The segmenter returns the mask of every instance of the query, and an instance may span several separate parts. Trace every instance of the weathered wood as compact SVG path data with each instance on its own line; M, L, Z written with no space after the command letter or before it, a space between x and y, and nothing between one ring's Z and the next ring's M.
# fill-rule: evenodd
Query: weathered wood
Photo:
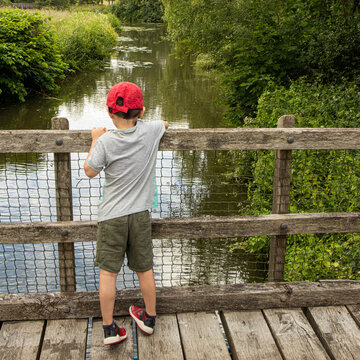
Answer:
M275 165L273 181L273 200L272 213L277 214L284 214L289 212L289 206L291 174L291 166L292 150L277 150L275 153ZM287 235L277 235L271 237L270 244L268 277L269 281L282 281L284 277L284 273L286 250L286 245ZM277 128L293 128L295 125L295 117L291 115L283 115L278 121Z
M223 129L217 128L215 129L188 129L168 130L161 139L159 150L254 150L267 149L272 150L319 149L360 149L360 129L356 128L298 128L294 129L256 128L231 128ZM88 152L91 144L91 135L89 130L0 130L0 153L43 153ZM62 140L62 145L57 145L56 140ZM287 142L289 138L295 139L292 143Z
M73 221L72 196L71 165L70 153L55 153L54 156L55 183L56 191L56 198L57 220L60 221ZM74 244L59 242L58 245L60 286L60 290L64 292L69 291L76 291L75 265ZM52 128L55 130L69 130L69 121L65 118L52 118Z
M345 306L331 306L327 307L312 307L307 310L307 316L322 343L332 358L337 360L360 359L360 330Z
M102 325L102 320L99 319L93 320L93 323L91 337L91 341L90 360L106 360L110 359L115 360L134 360L133 351L133 338L132 323L132 319L128 316L129 317L115 318L115 320L119 327L125 328L127 333L127 339L120 343L110 346L104 346L104 335Z
M38 354L41 341L41 337L44 325L44 321L28 321L24 322L7 322L3 323L0 332L0 359L13 360L36 360Z
M184 358L182 352L179 332L177 324L176 315L161 315L157 317L155 329L153 335L149 336L143 333L137 328L138 344L138 349L139 359L149 360L168 359L174 359L179 360Z
M355 321L358 325L360 328L360 304L356 305L348 305L347 307L353 317Z
M215 313L209 313L202 312L198 313L182 313L177 315L184 353L186 360L210 359L215 360L222 360L231 359L230 355L220 328L219 321Z
M284 358L288 360L301 360L305 359L312 360L327 360L329 357L316 335L301 309L286 309L272 309L264 310L264 314L274 337Z
M152 230L153 238L160 239L169 239L173 238L180 239L188 238L192 239L203 238L218 238L288 234L347 233L360 232L360 213L310 213L306 214L287 214L281 215L275 214L258 216L232 217L173 218L152 220ZM32 223L6 223L0 224L0 243L21 244L25 243L76 242L96 241L96 235L97 221L77 221L75 222L54 222ZM286 229L282 229L282 224L286 224ZM63 230L67 235L63 236Z
M165 287L157 289L157 310L159 314L186 312L225 310L247 310L272 308L318 306L360 304L360 281L320 282L319 283L305 282L279 283L249 284L179 287ZM0 294L0 321L10 320L76 318L101 317L98 292L77 292L75 293L56 293ZM133 289L117 291L115 307L115 315L128 315L128 304L143 306L142 296L139 290Z
M234 360L257 360L261 359L272 360L281 360L282 358L275 342L267 325L263 315L259 309L255 311L243 311L239 312L231 311L224 311L222 315L222 320L228 341L230 345L232 356Z
M86 351L88 319L65 319L63 320L49 320L47 324L40 356L40 360L65 359L84 359Z

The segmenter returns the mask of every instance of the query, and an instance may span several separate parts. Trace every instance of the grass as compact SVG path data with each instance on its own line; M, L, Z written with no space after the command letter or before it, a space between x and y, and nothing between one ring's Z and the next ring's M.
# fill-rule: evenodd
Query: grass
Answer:
M117 36L121 29L120 21L111 14L98 13L87 11L63 11L46 8L39 10L32 10L39 12L49 18L49 24L55 28L56 40L58 44L64 61L69 65L70 69L77 70L83 70L92 66L110 55L117 43Z

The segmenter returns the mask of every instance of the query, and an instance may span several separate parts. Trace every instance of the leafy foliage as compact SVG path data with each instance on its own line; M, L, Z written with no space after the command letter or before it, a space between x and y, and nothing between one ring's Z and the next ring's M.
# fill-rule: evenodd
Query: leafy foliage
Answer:
M226 0L162 0L165 7L165 19L168 24L168 37L177 44L178 53L196 55L207 68L213 66L222 76L222 100L228 107L227 115L232 124L239 126L275 127L279 117L284 114L296 114L297 127L359 127L360 98L358 85L360 66L360 29L359 0L268 0L258 1L240 0L236 1ZM292 162L291 212L360 211L358 200L360 196L360 163L359 153L355 151L294 151ZM360 237L354 234L289 236L286 264L286 280L313 280L321 278L360 278ZM235 152L227 156L238 157L238 166L233 173L223 174L224 181L236 182L244 178L243 174L252 179L247 181L249 206L242 210L249 215L271 213L273 177L274 152L259 151L255 152ZM269 239L265 237L251 237L235 246L256 253L267 253L269 249ZM221 159L226 164L227 158Z
M8 7L12 6L12 2L9 0L0 0L0 8L4 7Z
M118 17L111 13L106 13L106 15L110 24L116 31L116 32L120 34L122 32L122 28L121 23Z
M257 101L270 82L285 86L289 85L290 81L306 75L310 79L319 78L325 82L341 81L345 78L352 79L359 74L360 64L360 36L359 15L355 1L349 0L309 1L301 0L227 1L213 0L208 1L200 0L189 1L183 0L163 0L165 7L165 18L168 24L169 37L179 45L180 51L195 54L207 53L214 59L213 63L223 75L223 100L229 107L228 116L233 124L242 125L245 117L255 115Z
M51 7L60 10L68 9L70 5L71 1L69 0L36 0L35 2L37 7Z
M117 0L114 4L110 6L110 12L116 15L120 19L126 22L134 23L135 22L158 23L162 22L163 10L162 3L158 0Z
M43 92L57 89L56 80L62 78L67 66L62 60L54 39L54 32L47 26L45 17L37 13L26 12L19 10L1 10L0 15L0 90L1 97L11 97L24 102L26 96L31 90Z
M360 211L360 152L347 150L308 151L293 151L290 200L290 213L315 212ZM300 79L290 85L289 89L277 87L263 93L259 101L257 117L246 124L255 127L276 127L277 120L281 115L293 113L296 117L296 127L359 127L360 121L360 94L357 82L349 83L339 86L312 84ZM360 237L352 234L332 234L330 235L299 235L289 237L287 251L287 280L314 280L320 277L335 278L343 277L360 279L360 264L358 256L360 252ZM252 166L253 180L249 185L249 198L251 206L248 210L249 214L262 214L271 212L271 199L263 195L272 192L274 153L260 152ZM249 240L248 248L253 251L267 251L269 242Z
M56 30L56 38L63 58L69 65L71 69L80 70L85 68L92 64L102 60L110 54L112 50L116 45L117 41L117 33L111 25L108 16L104 14L88 13L79 12L77 13L69 13L61 19L57 19L54 23Z

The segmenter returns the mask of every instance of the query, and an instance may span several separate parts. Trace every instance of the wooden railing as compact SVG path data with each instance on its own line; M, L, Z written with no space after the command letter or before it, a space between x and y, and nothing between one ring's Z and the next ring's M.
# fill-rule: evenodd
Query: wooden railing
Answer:
M294 128L295 118L289 114L279 118L278 128L271 129L257 128L204 129L168 130L161 141L159 150L252 150L269 149L276 150L274 179L273 184L273 206L272 215L252 216L181 218L153 219L153 237L158 239L181 238L217 238L272 235L269 258L269 281L283 281L286 246L286 236L290 234L343 233L360 232L360 213L323 213L289 214L289 201L291 158L292 150L319 149L360 149L360 128ZM0 243L18 244L23 243L59 243L59 253L60 283L62 292L74 292L76 288L75 277L74 242L96 241L96 221L72 221L71 178L70 152L87 152L91 143L91 135L89 130L68 130L68 121L63 118L53 118L53 130L0 130L0 153L54 153L56 187L57 195L57 222L39 223L0 223Z

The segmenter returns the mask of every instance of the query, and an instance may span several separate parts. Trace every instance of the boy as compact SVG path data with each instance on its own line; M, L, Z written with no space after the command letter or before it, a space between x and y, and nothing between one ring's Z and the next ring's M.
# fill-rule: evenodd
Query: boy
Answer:
M128 82L122 82L113 86L109 92L107 98L108 113L117 129L108 131L104 128L93 128L92 133L92 144L87 158L84 164L84 169L87 176L91 178L95 176L104 168L105 174L105 181L102 197L99 204L98 217L97 247L95 265L100 267L99 288L100 305L102 314L105 345L115 344L126 339L126 330L117 326L113 319L117 275L123 263L126 251L129 268L136 272L139 279L140 289L144 299L145 309L132 305L129 309L130 314L140 329L148 334L153 334L156 316L156 303L155 282L153 272L153 259L151 233L151 223L149 209L153 206L155 191L155 165L159 142L165 131L168 127L168 123L164 121L145 122L140 120L144 113L142 90L136 85Z

